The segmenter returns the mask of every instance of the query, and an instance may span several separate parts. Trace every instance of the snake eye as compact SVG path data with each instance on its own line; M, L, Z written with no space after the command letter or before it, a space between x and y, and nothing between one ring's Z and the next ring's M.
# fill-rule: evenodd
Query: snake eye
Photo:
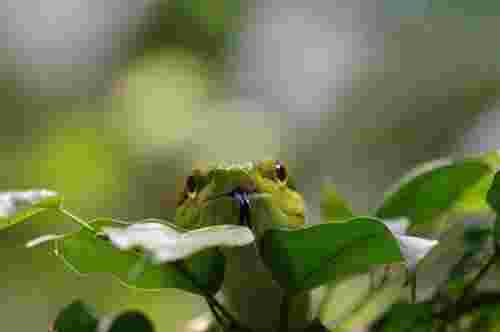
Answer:
M276 161L275 165L275 169L276 177L280 182L284 182L287 180L288 176L288 172L285 166L284 165L281 161Z
M190 175L191 176L188 176L186 180L185 189L186 193L194 193L196 188L196 185L194 176Z

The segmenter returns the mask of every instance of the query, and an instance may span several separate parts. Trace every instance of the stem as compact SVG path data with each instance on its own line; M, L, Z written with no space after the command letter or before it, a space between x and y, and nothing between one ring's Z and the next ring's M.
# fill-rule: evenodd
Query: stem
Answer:
M369 274L369 291L372 292L375 290L375 273L374 269L370 269Z
M478 273L464 290L464 291L457 304L462 304L468 297L486 274L491 266L495 264L497 258L497 254L496 252L480 270Z
M445 320L441 320L439 323L439 324L437 328L437 332L446 332L448 326L448 322Z
M232 314L225 309L212 295L207 292L201 287L199 285L196 280L188 270L183 266L181 261L177 261L173 263L173 264L179 272L179 273L183 274L186 278L190 280L197 289L203 296L207 302L213 313L218 310L223 315L225 319L229 321L230 325L230 328L235 328L242 331L250 331L249 329L242 326L240 324L232 315ZM220 315L214 313L214 316L216 317Z
M416 302L416 284L417 280L416 276L416 272L414 272L410 275L410 279L411 297L411 301L414 305Z
M500 303L500 293L478 293L474 298L468 299L465 303L457 312L457 316L459 317L463 315L471 312L477 309L481 306L486 305L493 305L498 306ZM436 318L442 318L437 315Z
M230 328L236 328L239 330L246 331L250 331L246 328L241 326L237 320L212 296L210 295L205 295L205 298L209 306L213 306L214 309L219 310L222 315L228 320L230 324Z
M289 319L289 315L291 303L291 298L289 294L285 293L282 299L282 301L280 307L280 325L279 332L288 332L289 327L288 326Z
M469 307L469 297L473 292L476 287L490 269L492 265L494 265L499 257L497 252L490 257L487 263L483 266L477 274L465 288L461 296L457 301L455 305L448 307L444 312L439 314L440 317L442 317L444 327L442 327L441 331L444 331L445 327L451 322L453 322L459 318L461 314Z
M225 327L226 325L224 321L224 319L217 310L217 308L211 302L207 300L207 304L208 304L210 310L214 316L216 320L220 325Z
M65 215L81 226L83 228L93 233L97 233L97 231L88 223L82 219L74 215L67 210L62 207L59 207L58 209L61 213Z

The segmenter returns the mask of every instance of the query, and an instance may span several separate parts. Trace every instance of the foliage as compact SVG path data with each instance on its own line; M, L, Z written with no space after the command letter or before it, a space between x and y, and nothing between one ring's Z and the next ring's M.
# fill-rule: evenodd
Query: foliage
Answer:
M377 219L360 217L352 219L344 223L326 223L294 231L278 230L273 230L266 232L261 241L261 254L264 261L271 270L276 280L290 293L294 293L315 288L327 282L340 280L346 276L362 272L367 272L369 268L376 265L403 262L404 258L397 240L383 223Z
M61 310L54 323L53 330L60 332L92 332L96 331L103 332L154 332L153 326L149 319L139 312L131 311L124 312L114 317L106 317L98 318L93 308L78 300L76 300Z
M203 297L217 320L225 330L251 331L251 327L245 326L213 296L221 289L226 268L226 259L223 253L232 247L253 246L285 294L282 305L281 332L287 331L289 307L296 295L327 285L319 314L307 331L325 330L346 331L369 327L377 331L443 331L454 328L460 322L461 329L471 329L477 326L500 301L497 289L486 294L478 288L497 261L500 238L500 218L491 224L489 217L500 212L500 173L496 173L499 156L495 152L458 161L449 160L431 163L405 177L395 189L389 192L372 216L357 216L331 186L325 191L321 202L324 222L295 229L271 227L255 238L249 227L236 225L216 225L188 231L177 227L164 220L152 219L131 223L108 218L99 218L89 222L72 214L63 207L61 196L47 189L0 193L0 229L11 227L47 210L57 211L78 225L80 229L72 233L42 236L27 243L28 248L50 243L52 250L70 270L80 274L97 273L111 273L127 286L142 289L177 288ZM153 325L145 315L136 311L127 311L114 316L98 318L94 311L80 301L76 301L61 310L53 325L54 331L101 332L154 331ZM419 296L417 282L421 266L436 258L450 240L450 232L458 229L462 235L453 240L462 249L442 279L424 296ZM330 308L336 304L342 286L363 275L369 275L369 289L347 313L337 317Z

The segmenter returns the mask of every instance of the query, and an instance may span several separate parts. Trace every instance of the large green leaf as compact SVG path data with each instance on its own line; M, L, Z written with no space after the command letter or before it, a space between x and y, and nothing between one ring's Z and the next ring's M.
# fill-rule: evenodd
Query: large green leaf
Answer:
M215 249L210 249L199 252L188 259L173 263L161 264L155 264L143 254L133 250L127 251L122 251L114 247L108 239L97 236L85 228L77 232L55 240L56 247L55 252L71 269L81 274L98 273L111 273L128 286L143 289L179 288L194 293L201 294L200 288L211 294L216 293L219 289L223 279L225 264L224 256ZM104 227L124 227L129 225L110 219L99 219L91 223L98 232Z
M31 190L29 191L20 191L4 192L0 193L0 230L19 223L31 217L48 209L58 208L60 206L62 199L57 193L46 190Z
M328 281L337 281L346 276L355 273L368 271L371 266L405 261L400 248L398 241L387 227L380 221L374 218L366 217L358 217L343 223L320 224L298 230L270 230L265 232L260 242L260 252L264 262L271 271L274 278L291 293L314 288Z
M491 211L485 201L486 193L491 183L495 171L498 166L499 157L497 151L476 157L457 161L448 160L432 162L412 172L402 180L395 190L386 195L385 199L374 215L380 218L389 219L401 217L407 217L411 223L409 233L441 233L448 229L450 217L460 215L486 215Z
M61 310L56 319L53 326L53 331L60 332L95 332L98 324L98 320L94 312L94 310L90 308L80 300L76 300Z

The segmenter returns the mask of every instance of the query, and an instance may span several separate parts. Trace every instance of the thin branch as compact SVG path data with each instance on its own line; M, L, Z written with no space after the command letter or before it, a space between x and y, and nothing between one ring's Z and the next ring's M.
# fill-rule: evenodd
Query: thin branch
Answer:
M175 266L179 273L183 274L187 278L191 281L196 288L203 296L207 302L209 306L215 308L213 309L219 310L222 315L229 321L230 325L229 329L234 328L243 331L251 332L248 328L244 327L234 318L230 312L225 309L217 300L202 287L200 287L197 281L187 269L183 266L181 261L176 261L173 265Z
M57 209L61 212L61 213L68 217L78 224L83 228L93 233L97 233L97 231L88 223L82 219L74 215L67 210L62 207L62 206Z
M218 312L216 307L211 302L207 300L207 304L208 304L210 310L214 316L216 320L220 325L225 326L226 324L224 320L224 316L223 318L219 312Z
M480 293L475 296L464 303L461 307L456 310L457 318L465 314L469 313L483 306L494 305L500 305L500 293ZM441 316L436 314L436 318L444 318Z
M479 283L483 278L486 274L492 265L494 265L497 259L497 254L494 254L488 261L480 270L476 276L473 279L467 286L464 290L464 291L457 304L460 304L466 301L466 300L472 293Z
M465 288L462 294L455 304L450 306L443 312L436 314L436 317L442 319L444 327L460 318L463 314L468 312L479 306L480 304L484 304L483 300L475 298L472 300L470 299L474 291L477 286L487 273L491 267L496 263L499 256L495 252L495 254L491 256L487 263L485 264L471 281ZM496 301L500 299L497 294L493 299Z
M237 320L222 306L214 297L208 294L204 294L205 299L209 305L209 306L213 306L214 309L219 310L222 315L228 320L230 324L230 328L235 327L239 329L243 329L245 328L241 327Z
M289 295L285 293L283 297L282 296L282 301L280 307L280 323L279 332L287 332L289 328L288 326L289 320L289 316L291 301L290 295Z
M413 304L417 303L416 302L417 295L416 297L417 279L416 272L411 272L409 276L409 280L411 295L411 303Z

